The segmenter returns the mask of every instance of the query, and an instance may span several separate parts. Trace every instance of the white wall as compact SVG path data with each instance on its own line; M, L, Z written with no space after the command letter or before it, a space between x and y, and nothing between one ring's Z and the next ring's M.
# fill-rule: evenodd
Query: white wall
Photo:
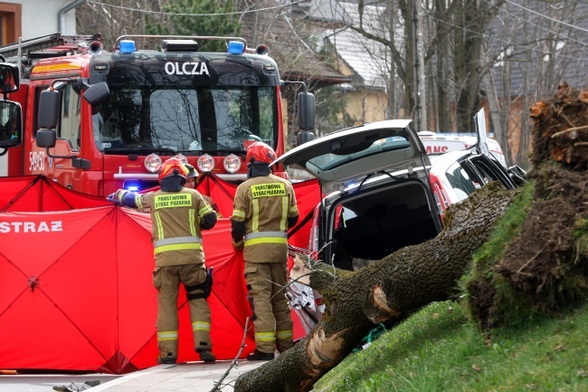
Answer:
M8 172L7 171L7 155L3 155L5 156L0 157L0 177L7 176Z
M63 15L63 31L59 31L59 11L67 7L71 4L79 3L83 5L83 2L72 0L4 0L5 2L18 3L22 4L22 31L23 39L28 39L52 33L59 32L66 34L76 34L75 15L75 8Z
M53 33L60 32L64 34L76 34L75 13L75 9L73 9L63 15L61 22L63 23L63 31L59 31L60 18L59 15L60 10L64 9L70 5L78 3L83 4L83 1L71 0L4 0L6 2L18 4L22 4L22 19L21 23L22 29L22 39L25 40ZM7 176L7 155L0 156L0 176Z

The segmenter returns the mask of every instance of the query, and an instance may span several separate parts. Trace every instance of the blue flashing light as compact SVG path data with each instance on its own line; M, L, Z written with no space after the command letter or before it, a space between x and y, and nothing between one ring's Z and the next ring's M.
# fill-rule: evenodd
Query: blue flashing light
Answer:
M142 182L139 180L125 180L123 186L124 189L133 192L138 192L142 190L146 186L142 186Z
M131 40L121 40L120 42L119 51L121 54L124 53L134 53L136 50L135 45L135 41Z
M230 54L239 55L243 54L243 53L245 49L245 45L243 42L237 41L229 41L228 46L228 51Z

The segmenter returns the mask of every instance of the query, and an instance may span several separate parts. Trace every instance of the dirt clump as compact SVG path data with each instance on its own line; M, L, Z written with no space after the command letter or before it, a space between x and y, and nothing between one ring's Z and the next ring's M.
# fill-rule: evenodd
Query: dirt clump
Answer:
M523 225L520 236L510 243L502 260L495 268L498 273L508 280L513 287L530 298L537 307L545 311L558 310L566 306L578 298L588 282L587 278L588 260L578 247L578 239L574 232L579 229L578 223L588 218L588 179L585 172L577 172L555 167L550 167L541 171L540 177L535 180L543 188L540 193L545 193L547 198L535 200Z
M508 322L508 303L500 303L498 291L505 281L511 291L510 298L518 298L538 311L550 313L563 309L578 300L588 298L588 90L577 90L562 82L554 97L536 103L531 109L530 115L533 121L531 162L534 166L527 177L534 186L533 199L520 229L520 234L509 243L501 259L487 271L468 283L468 291L473 299L470 310L484 331Z

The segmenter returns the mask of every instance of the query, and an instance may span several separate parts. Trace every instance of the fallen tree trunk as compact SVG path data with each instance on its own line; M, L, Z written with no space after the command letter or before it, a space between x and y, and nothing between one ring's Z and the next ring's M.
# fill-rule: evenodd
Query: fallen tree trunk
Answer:
M421 244L403 248L356 272L343 271L316 261L305 259L303 255L297 255L297 273L301 281L321 293L325 300L326 310L321 320L314 330L291 349L285 352L276 359L240 376L235 383L235 392L296 391L309 391L320 378L344 359L375 324L400 319L407 313L432 302L450 299L456 291L456 284L471 261L473 252L486 241L496 222L504 213L515 192L505 190L497 184L491 184L473 193L471 197L449 208L445 215L445 228L436 238Z

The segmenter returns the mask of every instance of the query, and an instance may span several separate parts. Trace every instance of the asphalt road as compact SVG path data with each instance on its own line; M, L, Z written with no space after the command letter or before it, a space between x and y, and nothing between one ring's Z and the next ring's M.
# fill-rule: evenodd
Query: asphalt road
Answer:
M100 383L104 383L113 379L120 377L119 375L103 374L85 374L81 375L77 374L20 374L16 375L0 375L0 392L49 392L54 391L53 387L58 386L70 385L73 381L77 384L82 384L86 381L100 381ZM91 392L91 387L86 391Z

